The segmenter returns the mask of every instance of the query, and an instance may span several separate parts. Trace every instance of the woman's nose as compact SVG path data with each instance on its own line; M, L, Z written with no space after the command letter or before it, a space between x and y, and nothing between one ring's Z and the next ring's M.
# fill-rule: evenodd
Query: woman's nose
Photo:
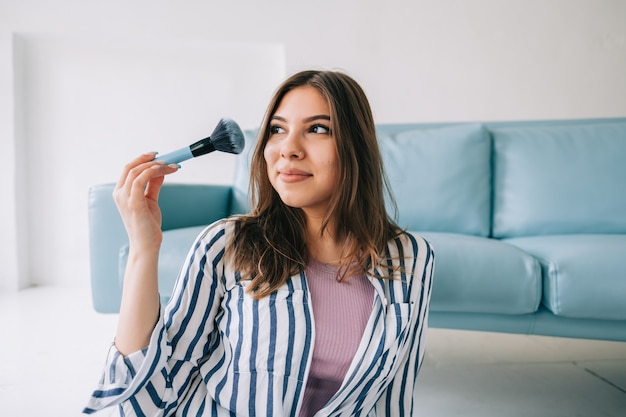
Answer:
M300 159L303 157L304 153L297 138L291 133L285 140L281 149L281 157L289 159Z

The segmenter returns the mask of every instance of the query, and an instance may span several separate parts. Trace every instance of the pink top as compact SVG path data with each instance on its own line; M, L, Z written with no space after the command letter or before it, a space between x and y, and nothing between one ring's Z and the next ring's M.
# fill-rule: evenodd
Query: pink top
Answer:
M347 278L342 281L337 281L339 268L311 259L305 271L312 302L312 308L315 321L315 338L312 362L305 390L300 417L311 417L324 406L339 389L360 343L366 325L372 311L374 288L365 275Z

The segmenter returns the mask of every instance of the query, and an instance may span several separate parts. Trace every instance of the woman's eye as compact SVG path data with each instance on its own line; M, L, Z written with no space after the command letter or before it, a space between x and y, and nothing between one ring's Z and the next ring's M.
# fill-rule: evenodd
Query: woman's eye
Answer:
M285 130L281 127L276 125L271 125L269 129L270 133L270 134L274 134L283 133L284 131Z
M323 134L330 135L331 131L329 127L321 124L317 124L310 127L310 132L318 134Z

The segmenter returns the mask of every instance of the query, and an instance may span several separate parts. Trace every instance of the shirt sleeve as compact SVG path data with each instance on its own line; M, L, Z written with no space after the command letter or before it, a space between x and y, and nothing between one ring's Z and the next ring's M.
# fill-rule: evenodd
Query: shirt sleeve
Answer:
M150 346L124 357L113 344L109 350L100 379L85 408L82 413L90 414L111 406L118 405L123 408L128 408L130 400L137 406L142 397L149 392L156 397L151 402L158 407L149 407L149 403L142 401L141 410L150 415L162 415L162 409L157 406L167 401L169 394L167 389L157 391L156 387L162 385L162 381L157 381L157 377L153 373L152 369L167 369L167 354L162 351L168 347L164 337L166 333L163 324L163 317L161 317L156 325L151 337ZM165 375L161 375L161 379L165 379Z
M99 382L83 412L89 414L117 404L124 412L120 414L161 416L177 406L177 399L183 396L193 377L198 375L199 360L209 353L210 334L215 330L215 318L224 293L224 270L223 259L226 235L224 228L211 225L196 239L181 270L170 300L154 329L148 347L124 357L113 345L109 350Z
M420 368L424 358L429 312L429 308L434 267L434 251L428 242L418 236L415 241L417 248L416 267L413 274L413 283L411 291L411 299L414 304L411 320L412 326L410 336L410 344L404 355L396 373L382 394L369 416L387 417L404 416L413 416L413 397L415 385ZM415 285L416 281L422 285Z

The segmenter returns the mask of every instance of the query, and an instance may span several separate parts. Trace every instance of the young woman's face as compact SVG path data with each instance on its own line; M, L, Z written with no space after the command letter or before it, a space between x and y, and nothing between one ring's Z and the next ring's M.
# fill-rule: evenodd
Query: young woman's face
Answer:
M339 163L336 144L332 131L332 122L328 103L318 90L310 86L302 86L292 90L284 96L270 121L270 134L264 149L264 157L267 164L269 180L283 202L289 206L300 208L310 217L322 217L326 212L329 200L338 187Z

